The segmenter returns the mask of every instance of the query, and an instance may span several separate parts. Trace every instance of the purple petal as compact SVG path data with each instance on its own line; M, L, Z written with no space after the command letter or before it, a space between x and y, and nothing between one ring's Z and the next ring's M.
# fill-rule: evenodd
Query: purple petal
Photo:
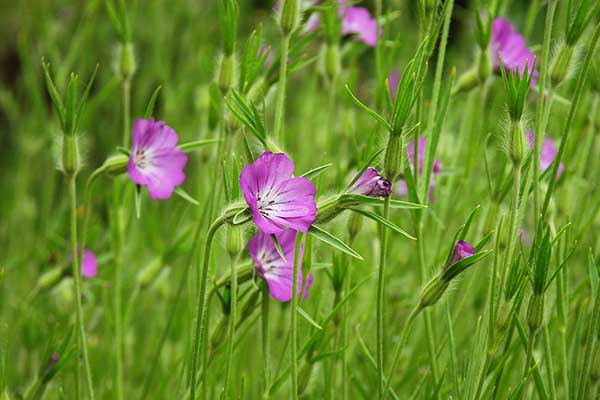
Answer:
M452 257L447 267L449 267L455 264L459 261L467 257L471 256L475 254L475 250L470 243L465 241L461 240L456 243Z
M376 22L367 9L362 7L346 6L338 6L338 14L342 20L342 34L356 34L358 39L359 40L371 47L375 47L377 39ZM344 3L344 1L340 1L340 3Z
M86 278L94 278L97 274L98 264L96 255L91 251L84 247L82 254L81 267L81 275ZM72 255L73 254L69 253L68 258L68 262L71 263L72 261Z
M350 189L348 192L351 193L374 197L386 197L390 195L392 191L392 187L390 181L380 176L379 172L374 168L368 167Z
M524 37L516 32L513 26L508 20L501 18L496 18L492 23L492 27L490 49L490 55L494 69L499 72L500 64L500 56L502 61L507 70L514 71L519 70L522 74L527 63L527 74L529 75L533 69L533 76L531 86L535 86L535 82L539 72L535 69L535 55L527 47Z

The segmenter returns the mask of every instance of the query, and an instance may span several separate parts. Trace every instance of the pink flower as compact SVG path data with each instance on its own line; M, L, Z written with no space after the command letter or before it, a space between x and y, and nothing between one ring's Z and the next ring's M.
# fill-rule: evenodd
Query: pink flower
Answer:
M351 193L373 197L386 197L392 194L392 186L389 180L383 178L375 168L368 167L354 184L347 192Z
M297 232L290 229L276 235L277 240L285 256L285 260L279 255L271 238L269 235L259 231L253 236L249 243L249 251L258 272L262 278L266 280L271 296L277 300L284 302L290 301L292 297L293 281L293 271L295 251L295 243ZM297 285L299 295L301 292L304 298L308 298L308 290L312 283L313 277L310 273L306 280L306 284L302 290L303 279L301 271L299 271ZM301 265L304 247L300 247L299 261L298 265Z
M289 228L306 233L315 219L317 208L315 201L316 188L309 180L303 177L292 177L295 167L292 161L283 153L274 154L266 150L255 162L245 166L240 175L240 185L245 199L252 212L254 222L263 233L270 234L278 234Z
M148 119L138 119L134 122L132 135L133 141L130 158L128 164L128 173L131 179L138 185L146 186L152 199L166 199L171 196L176 186L181 185L185 179L185 174L183 170L187 162L187 156L177 146L178 136L174 130L162 121L155 122L153 118Z
M340 5L338 8L338 14L342 21L342 34L346 35L349 34L356 35L359 40L371 47L375 47L377 39L377 25L375 20L367 9L363 7L345 6ZM339 3L345 3L345 0L340 0Z
M453 254L446 268L449 268L458 262L463 259L471 256L475 254L475 250L470 243L463 240L461 240L456 243Z
M86 278L94 278L97 274L98 264L96 255L91 251L84 247L82 256L81 267L81 275ZM71 263L72 261L72 255L73 254L69 253L68 258L68 262Z
M397 94L399 84L401 77L400 73L396 70L391 70L388 76L388 85L390 93L392 98L395 99L395 98Z
M535 60L535 54L527 48L524 37L516 32L512 24L508 20L501 18L497 18L492 21L492 26L490 50L490 55L495 72L500 72L500 56L502 61L507 70L516 71L518 67L520 74L524 71L526 63L528 66L528 75L534 68ZM538 71L534 70L531 86L535 86L535 81L538 75Z
M543 141L541 150L540 155L540 169L542 172L549 168L552 163L556 157L558 151L553 142L551 138L545 137ZM535 138L533 130L529 129L526 133L530 150L533 150L535 146ZM560 177L564 171L564 167L563 163L560 163L558 171L557 177Z

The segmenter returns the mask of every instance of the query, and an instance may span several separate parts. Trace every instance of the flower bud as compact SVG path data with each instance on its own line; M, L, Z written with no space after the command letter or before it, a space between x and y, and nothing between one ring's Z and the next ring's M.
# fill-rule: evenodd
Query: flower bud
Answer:
M478 70L470 69L459 77L457 82L452 91L453 95L460 93L469 91L478 86L481 78L479 68Z
M392 191L392 187L391 182L387 179L383 178L375 168L368 167L354 184L347 192L372 197L387 197L391 195Z
M288 35L292 33L299 25L300 13L299 0L284 0L279 15L279 25L284 35Z
M525 140L522 126L520 121L515 121L511 120L510 125L509 150L509 155L511 159L514 164L520 164L524 157L525 153Z
M57 284L65 273L64 267L55 267L43 273L38 279L36 287L42 290L51 288Z
M152 284L158 276L163 266L162 258L158 257L140 271L138 273L136 276L136 282L142 290L146 288Z
M339 49L337 43L330 44L325 44L325 69L327 77L332 80L339 74L340 68L340 60Z
M403 143L402 136L394 134L389 137L388 144L386 148L384 159L384 172L387 177L390 181L394 181L397 177L401 171L402 167L402 153Z
M62 168L65 174L69 176L76 175L80 168L80 157L77 137L74 135L63 135L62 150Z
M114 176L116 176L126 172L129 159L130 158L123 154L115 154L108 157L103 164L101 168L104 172Z
M543 321L544 303L544 299L543 295L535 295L535 294L531 296L529 304L527 311L527 321L529 328L531 332L536 332L542 325Z
M552 86L556 87L565 80L568 75L571 62L573 55L573 47L563 44L560 49L556 57L553 61L550 68L550 78Z
M119 49L119 72L123 80L127 80L131 78L136 70L136 64L134 52L133 43L128 42L121 45Z
M420 306L421 308L425 308L433 305L437 303L444 293L449 286L449 282L444 280L441 276L436 276L425 286L421 293Z
M224 96L228 92L230 88L233 84L235 75L235 58L233 54L229 55L223 55L220 60L219 64L218 73L218 85L221 92Z
M242 235L240 229L234 226L228 225L227 228L227 236L226 245L227 251L229 255L232 259L237 257L241 253L243 249L242 239Z
M330 221L334 218L338 216L345 209L341 206L339 196L335 196L326 200L318 205L317 215L316 216L315 223L325 223Z

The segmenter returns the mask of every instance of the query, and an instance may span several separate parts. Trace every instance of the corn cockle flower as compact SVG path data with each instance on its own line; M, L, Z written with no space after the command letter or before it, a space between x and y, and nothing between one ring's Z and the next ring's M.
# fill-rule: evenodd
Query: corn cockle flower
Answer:
M516 32L511 22L502 18L495 18L492 23L490 50L490 55L493 67L496 72L499 72L501 67L500 59L507 70L514 71L518 70L523 73L526 63L528 68L527 75L531 74L532 69L535 67L535 54L527 48L524 37ZM538 75L538 71L534 70L531 82L531 87L535 86L535 81Z
M152 199L166 199L171 196L176 186L181 185L185 179L185 174L183 170L187 162L187 156L177 147L178 137L174 129L169 126L163 121L156 122L153 118L148 119L138 119L134 122L132 134L133 143L128 164L128 173L130 177L136 184L147 187Z
M82 254L81 265L81 276L88 278L94 278L97 274L98 264L96 255L91 251L84 247ZM71 263L72 261L72 254L69 254L68 258L68 262Z
M382 177L376 169L369 166L347 192L351 193L373 197L386 197L391 195L392 191L392 186L389 180Z
M451 258L446 267L446 269L451 268L455 264L461 260L467 257L471 256L475 254L475 250L470 243L463 240L459 240L456 244Z
M541 150L540 155L540 168L542 172L549 168L552 163L556 157L558 151L554 144L553 140L551 138L545 137L543 141ZM530 150L533 150L535 145L535 136L533 130L529 129L526 133ZM560 163L557 177L561 176L564 170L564 166L563 163Z
M315 219L317 208L315 201L316 188L311 181L303 177L292 177L295 167L292 161L283 153L274 154L266 150L256 161L244 167L240 175L240 185L245 199L252 212L254 222L261 231L267 234L278 234L289 228L306 233Z
M367 8L341 5L338 8L338 14L342 22L341 27L343 35L356 35L358 40L359 40L371 47L375 47L377 39L377 27L376 20L371 15ZM345 3L345 0L344 1L340 1L340 3Z
M418 162L418 177L420 178L422 174L424 159L425 161L425 155L426 137L419 137ZM430 198L433 202L433 193L435 186L435 181L434 177L441 172L441 168L439 160L434 160L432 171L433 173L430 180L430 186L429 190ZM414 141L411 141L407 147L407 156L411 169L414 174ZM401 196L405 196L408 194L408 190L405 180L399 180L396 185L396 193Z
M289 229L275 236L285 256L285 260L280 256L276 249L273 239L269 235L259 231L253 236L249 242L249 251L258 272L263 279L267 282L271 296L279 301L285 302L290 301L292 297L293 277L293 268L294 264L296 231ZM303 290L303 297L307 298L308 294L308 290L312 283L312 274L308 275L304 289L302 289L303 279L302 274L298 273L298 283L297 281L298 295ZM303 256L303 248L301 245L298 265L301 265L301 261Z

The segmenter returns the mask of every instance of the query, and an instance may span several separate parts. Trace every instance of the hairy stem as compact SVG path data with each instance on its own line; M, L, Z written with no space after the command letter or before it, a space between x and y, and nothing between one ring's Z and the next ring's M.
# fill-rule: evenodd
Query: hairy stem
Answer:
M376 331L377 339L377 373L378 391L379 399L385 398L384 383L385 374L384 365L385 344L384 339L384 299L385 271L387 251L387 245L388 235L387 228L381 228L380 251L380 259L377 286L377 310L376 314L377 320L377 327ZM389 196L385 198L383 213L383 218L389 219L390 200Z
M283 34L281 41L281 48L280 69L276 103L274 127L274 134L276 139L281 146L281 142L283 133L285 108L287 77L287 63L290 39L290 34Z
M298 290L298 278L301 266L299 262L300 248L302 241L302 234L298 232L296 237L294 259L294 266L292 282L291 317L291 341L290 345L291 351L290 369L292 384L292 399L297 400L298 398L298 370L297 347L298 343L297 324Z

